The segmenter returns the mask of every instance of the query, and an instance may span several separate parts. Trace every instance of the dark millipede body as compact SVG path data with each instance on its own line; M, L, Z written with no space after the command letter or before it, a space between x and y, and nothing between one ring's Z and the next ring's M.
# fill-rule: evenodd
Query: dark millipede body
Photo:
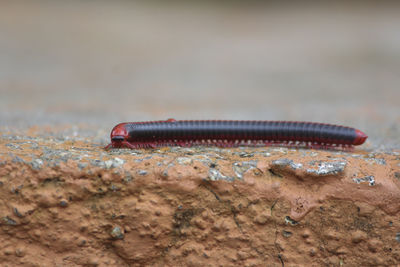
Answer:
M173 119L169 119L165 121L135 122L121 123L115 126L111 133L111 144L105 148L153 148L161 146L171 146L214 145L224 147L229 147L243 145L271 145L304 146L312 148L325 148L350 147L363 144L368 136L359 130L348 127L328 124L309 122L273 121L245 121L223 120L187 120L177 121Z

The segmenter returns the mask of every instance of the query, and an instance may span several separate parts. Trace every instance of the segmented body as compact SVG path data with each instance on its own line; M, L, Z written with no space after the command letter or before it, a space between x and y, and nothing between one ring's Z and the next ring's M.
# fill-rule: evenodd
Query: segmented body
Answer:
M262 145L272 145L303 146L315 148L351 147L354 145L359 145L363 143L367 137L364 133L356 129L348 127L329 124L306 122L274 121L241 121L219 120L193 120L177 121L173 119L165 121L141 122L123 123L116 125L111 133L111 143L108 147L146 148L148 147L171 146L214 145L224 147L229 147L243 145L249 145L253 146Z

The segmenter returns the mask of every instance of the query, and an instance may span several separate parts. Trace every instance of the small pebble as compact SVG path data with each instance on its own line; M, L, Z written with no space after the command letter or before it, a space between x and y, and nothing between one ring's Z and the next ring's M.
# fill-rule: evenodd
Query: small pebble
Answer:
M18 257L24 257L26 253L25 249L23 248L17 248L15 251L15 255Z
M353 181L358 184L366 182L369 182L367 183L371 186L374 186L375 185L375 181L374 176L364 176L366 177L358 178L353 178Z
M292 232L283 230L282 233L283 236L287 238L290 238L288 237L292 236Z
M138 170L138 174L144 176L145 174L146 176L148 172L145 170Z
M7 224L8 225L17 225L17 222L16 221L12 219L7 216L5 217L3 217L3 222Z
M68 202L65 200L61 200L59 203L60 206L63 207L67 207L68 206Z
M32 168L35 170L40 170L43 164L43 160L39 159L36 159L32 161L31 164Z
M290 218L290 216L286 216L285 218L285 222L286 224L297 225L298 223L298 222Z
M114 239L122 239L124 238L124 234L122 232L120 227L116 226L117 227L114 227L110 234Z
M318 168L316 169L307 169L306 172L311 174L315 174L319 176L322 176L335 175L343 172L347 164L345 161L335 161L333 162L319 162L318 164ZM312 165L316 163L314 161Z
M23 215L19 212L17 208L13 208L14 214L19 217L23 217Z

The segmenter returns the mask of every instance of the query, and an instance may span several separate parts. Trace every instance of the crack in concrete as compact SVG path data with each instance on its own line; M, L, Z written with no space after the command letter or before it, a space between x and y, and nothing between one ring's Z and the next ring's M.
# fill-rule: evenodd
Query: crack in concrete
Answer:
M284 263L283 259L281 255L281 251L277 243L278 235L279 233L277 223L275 219L274 222L275 234L274 245L275 247L278 252L278 258L280 261L282 265L282 267L284 267ZM273 210L278 201L278 199L276 199L271 206L270 211L271 209L271 217L273 217Z
M280 174L276 172L271 168L268 169L268 171L274 176L276 176L282 178L284 177Z
M218 195L215 191L208 187L211 186L212 186L210 182L208 180L204 180L205 185L204 183L203 185L204 187L213 194L218 201L221 201L220 197Z
M209 182L211 181L204 180L205 184L203 184L204 187L213 194L218 201L224 203L222 204L228 205L233 216L233 219L240 232L243 234L242 228L238 220L237 219L237 213L232 205L231 205L229 200L225 201L222 201L221 199L215 191L208 187L213 185ZM207 186L208 185L210 186Z
M240 224L237 219L237 213L235 211L233 206L228 203L229 207L230 206L232 214L233 214L233 219L240 232L243 234L243 232Z
M282 266L283 267L284 267L284 262L281 255L279 254L278 253L278 257L281 262Z

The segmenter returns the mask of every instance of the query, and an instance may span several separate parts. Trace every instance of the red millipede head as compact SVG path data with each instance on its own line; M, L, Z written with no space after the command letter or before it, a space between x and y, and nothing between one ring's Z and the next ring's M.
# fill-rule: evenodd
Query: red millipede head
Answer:
M353 145L359 145L363 144L368 137L366 134L361 131L356 129L355 131L356 133L356 138L354 140Z
M127 123L120 123L113 128L110 135L111 141L111 146L115 148L122 147L126 140L128 139L129 135L127 130L126 129L125 124Z

